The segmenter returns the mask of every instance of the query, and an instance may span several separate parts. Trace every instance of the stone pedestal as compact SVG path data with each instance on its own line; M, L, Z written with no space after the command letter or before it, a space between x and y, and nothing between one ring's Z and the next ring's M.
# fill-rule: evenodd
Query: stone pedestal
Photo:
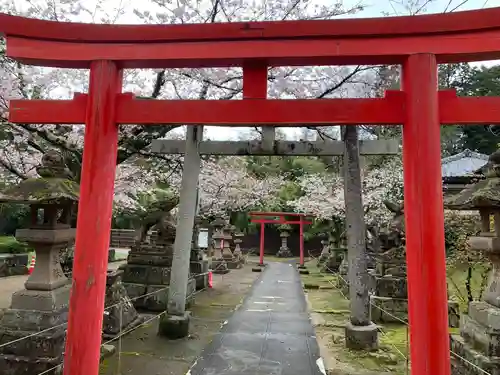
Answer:
M103 338L110 339L121 333L123 331L131 330L132 329L143 321L139 316L130 299L127 294L126 290L123 285L121 279L123 275L123 270L117 270L115 271L108 271L107 275L106 284L105 309L103 319Z
M28 274L28 262L29 254L0 254L0 277L4 277L20 275L24 275Z
M228 266L224 257L223 256L222 248L221 248L224 237L221 232L217 232L213 235L214 245L213 250L214 254L212 259L212 263L211 267L214 274L225 274L229 273Z
M341 263L339 267L339 276L337 280L337 286L341 291L344 296L348 297L349 295L349 291L348 270L349 266L348 264L347 251L343 256Z
M484 374L484 372L494 375L500 375L500 238L500 213L496 213L495 218L495 226L498 234L494 237L483 228L483 232L480 237L471 237L469 241L471 249L478 250L483 250L493 265L488 286L485 292L483 301L477 301L469 303L468 315L462 316L459 335L452 335L450 349L471 363L452 357L452 371L454 375Z
M326 261L330 254L330 250L329 243L327 240L322 240L321 243L323 247L320 255L318 258L318 264L317 262L318 267L322 266L325 261Z
M288 231L286 230L281 230L280 234L281 240L281 245L279 250L276 255L278 257L293 257L292 253L288 247L287 242L289 235Z
M374 271L370 273L370 284L367 286L372 294L370 298L371 302L371 317L373 322L380 323L401 323L401 321L408 321L407 279L405 275L387 275L381 276ZM460 320L459 304L455 302L448 301L449 327L458 327Z
M15 375L36 374L46 371L62 363L66 330L65 324L68 318L70 287L70 282L63 273L59 259L59 253L74 237L75 233L74 229L23 229L17 231L16 236L19 240L27 242L35 249L37 256L35 268L25 284L25 289L13 293L11 307L5 311L0 321L0 345L5 344L14 340L23 339L12 344L0 348L0 368L3 374ZM48 329L50 330L39 334L35 334Z
M347 259L347 249L341 248L335 248L329 250L328 256L321 266L321 271L328 273L335 273L339 272L343 259Z
M173 248L172 240L166 241L162 239L151 236L151 243L135 245L129 253L127 260L127 264L121 267L124 271L123 276L123 283L128 295L133 301L133 305L138 309L161 312L167 310L168 292L168 287L170 283L170 276L172 264ZM186 300L187 305L191 303L196 287L196 283L194 278L190 277L188 283L188 288Z
M345 332L346 346L348 349L359 350L365 350L369 351L378 349L378 330L376 324L371 324L363 326L356 326L351 323L348 323L345 328Z
M209 263L203 251L199 247L198 243L199 231L199 227L202 221L198 218L195 218L193 230L193 234L191 251L190 258L190 272L193 276L195 280L196 286L196 290L202 290L208 287L208 279Z
M236 269L243 268L240 259L233 254L230 247L231 242L232 240L231 227L227 225L223 227L222 232L223 237L222 240L222 257L225 261L229 269Z

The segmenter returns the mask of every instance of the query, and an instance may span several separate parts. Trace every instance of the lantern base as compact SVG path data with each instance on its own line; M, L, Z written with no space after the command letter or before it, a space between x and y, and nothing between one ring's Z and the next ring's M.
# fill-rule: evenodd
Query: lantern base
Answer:
M366 326L356 326L351 323L348 323L345 328L346 347L349 349L358 350L367 350L369 351L378 349L378 329L376 325L372 323Z
M196 286L196 290L202 290L208 287L208 276L209 264L208 260L204 260L198 261L190 261L190 271L195 280Z
M213 273L216 274L226 274L230 272L230 271L227 264L225 259L221 258L217 259L213 259L212 262L211 268Z

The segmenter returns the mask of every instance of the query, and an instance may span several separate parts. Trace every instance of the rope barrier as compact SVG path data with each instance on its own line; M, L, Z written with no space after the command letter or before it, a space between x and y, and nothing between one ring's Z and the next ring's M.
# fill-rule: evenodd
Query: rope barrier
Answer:
M400 322L406 326L407 334L407 351L409 354L409 342L408 338L409 332L409 326L408 322L398 317L384 309L374 304L370 301L370 305L378 309L392 318ZM492 375L475 364L451 350L450 349L450 353L464 362L486 375ZM325 266L330 273L334 274L338 277L348 286L348 283L339 273L332 270L325 263L324 267ZM391 344L394 349L400 353L407 362L407 372L409 368L409 356L405 356L395 345ZM344 298L348 299L340 289L329 280L327 280L330 284L336 288ZM309 251L309 256L315 260L319 259L313 256L312 256ZM380 332L386 337L385 332L381 331ZM324 273L320 268L320 274Z

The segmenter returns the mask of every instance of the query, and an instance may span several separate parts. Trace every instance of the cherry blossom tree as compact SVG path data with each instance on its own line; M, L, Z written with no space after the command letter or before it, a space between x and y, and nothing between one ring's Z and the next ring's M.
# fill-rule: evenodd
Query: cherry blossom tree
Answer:
M126 2L110 0L76 0L25 0L18 1L0 0L0 11L13 14L56 21L73 21L101 23L143 23L166 24L228 22L257 20L327 19L359 11L363 6L345 7L341 0L334 0L329 5L319 0L304 1L290 0L215 0L185 0L174 2L159 0L147 0L126 8ZM0 46L0 120L3 126L0 141L0 166L17 178L25 178L31 175L45 150L55 147L61 150L74 174L79 178L82 158L84 127L78 126L12 124L7 121L7 102L13 98L70 98L75 92L88 90L88 72L84 70L54 69L22 66L6 58L3 53L4 47ZM238 68L224 69L179 69L135 70L125 71L124 90L153 99L241 99L242 71ZM151 140L166 137L175 126L125 126L120 130L117 179L124 178L123 184L118 184L119 189L137 189L151 180L151 173L156 178L159 172L154 173L141 161L154 158L160 161L150 163L149 167L161 169L164 174L170 174L172 169L180 168L179 157L152 155L150 148ZM354 80L366 68L332 67L272 68L269 72L269 97L276 98L337 97L342 87ZM134 167L141 171L131 171Z
M363 187L363 201L365 212L365 219L368 225L378 225L389 221L392 216L382 202L387 199L397 202L403 200L403 178L401 158L393 157L380 166L363 171L362 179ZM297 211L313 215L320 220L331 220L345 217L344 188L343 178L333 173L316 173L303 176L299 182L303 195L287 203Z

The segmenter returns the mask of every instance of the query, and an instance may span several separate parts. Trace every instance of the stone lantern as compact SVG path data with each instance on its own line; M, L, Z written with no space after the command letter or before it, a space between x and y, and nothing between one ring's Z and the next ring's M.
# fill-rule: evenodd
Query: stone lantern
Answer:
M244 233L240 232L236 232L235 234L234 232L234 236L235 250L234 248L233 255L238 259L239 259L241 264L245 264L245 257L244 257L240 246L243 241L242 238L244 237Z
M494 375L500 375L500 151L496 151L490 157L487 165L486 178L467 187L458 194L447 198L444 206L449 209L462 210L479 210L481 221L481 231L478 236L470 237L468 242L471 249L484 252L485 256L490 260L493 266L488 284L482 301L471 301L468 308L468 315L462 316L460 327L460 335L451 335L451 350L466 359L469 363L452 357L452 367L455 374L480 374L485 372Z
M322 249L322 250L318 259L318 266L321 266L328 258L330 254L330 250L329 241L325 239L323 239L322 241L321 239Z
M34 270L25 283L25 288L13 294L10 308L6 310L0 321L0 367L3 373L15 375L20 374L37 374L48 370L62 363L69 306L70 282L64 274L59 259L60 251L71 244L75 237L75 230L70 225L73 211L79 198L79 185L73 181L71 173L65 165L62 157L57 151L49 151L42 157L42 164L36 169L40 177L27 179L0 194L0 201L30 205L31 219L28 228L16 230L16 239L27 244L35 250L37 256ZM18 339L22 339L13 344L1 347L1 345ZM36 334L47 329L44 333Z
M223 256L223 250L222 248L225 237L222 230L225 224L225 222L221 217L217 217L212 223L212 227L214 228L214 234L212 235L213 243L213 251L212 266L211 266L213 273L218 274L225 274L229 272L225 258Z
M288 238L290 236L291 226L287 224L283 224L278 227L279 231L280 231L281 245L279 250L276 255L278 257L293 257L293 255L289 248L287 244Z
M233 238L232 234L233 230L233 226L229 224L227 218L225 221L226 224L222 227L223 242L222 243L222 256L225 260L229 269L237 269L242 267L240 259L235 256L231 250L231 243L233 242Z

